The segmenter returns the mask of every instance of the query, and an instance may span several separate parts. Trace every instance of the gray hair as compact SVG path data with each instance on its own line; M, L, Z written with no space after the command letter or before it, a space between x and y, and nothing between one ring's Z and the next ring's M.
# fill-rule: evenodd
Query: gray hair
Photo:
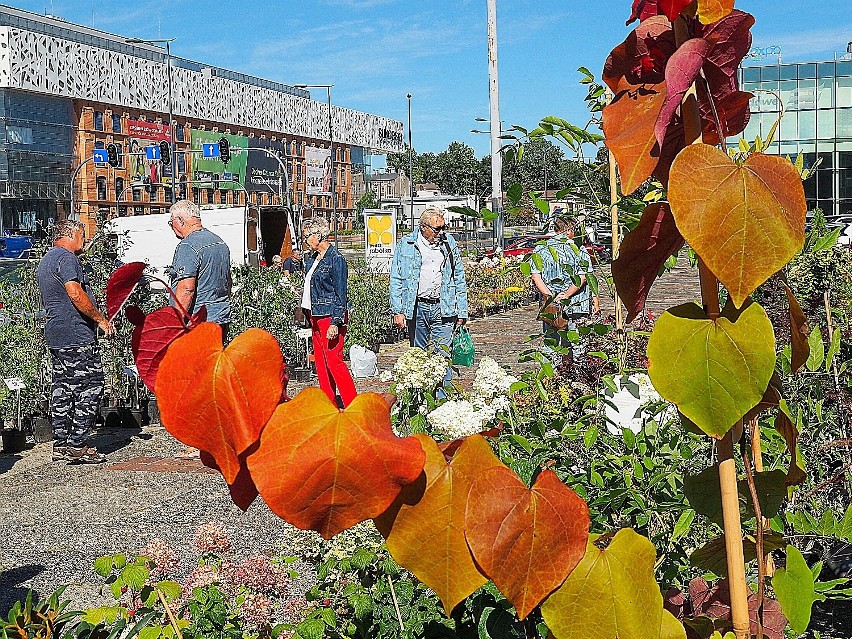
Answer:
M430 226L433 219L437 216L440 216L443 220L444 216L444 211L436 207L427 207L423 212L420 217L419 224L421 227L426 226Z
M51 232L51 238L54 243L63 237L72 238L78 230L83 228L83 224L77 221L71 220L62 220L54 225Z
M170 207L169 211L172 216L179 217L184 219L191 218L201 218L201 213L200 209L196 204L189 200L184 199L178 201Z
M556 216L554 220L554 230L559 233L577 232L578 223L575 217L567 215Z
M312 217L303 221L302 226L302 234L317 234L321 241L328 238L330 231L328 222L323 217Z

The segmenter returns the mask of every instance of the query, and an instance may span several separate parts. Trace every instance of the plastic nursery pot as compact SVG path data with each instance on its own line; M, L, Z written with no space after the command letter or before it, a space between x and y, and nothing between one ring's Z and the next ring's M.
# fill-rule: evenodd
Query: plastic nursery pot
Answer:
M119 411L121 428L130 428L141 429L143 420L143 411L140 409L121 408Z
M105 428L117 428L121 427L122 420L119 407L105 406L100 407L100 412Z
M9 454L22 452L26 446L26 435L23 431L15 430L2 430L2 448L3 452Z

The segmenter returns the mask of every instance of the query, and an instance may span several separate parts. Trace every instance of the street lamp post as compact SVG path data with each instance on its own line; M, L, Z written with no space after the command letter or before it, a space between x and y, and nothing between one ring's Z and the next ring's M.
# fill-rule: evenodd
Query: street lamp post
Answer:
M130 44L165 44L166 51L167 77L167 91L170 137L170 154L172 178L170 186L171 198L173 204L176 200L175 191L177 171L175 149L175 129L173 115L173 103L171 61L170 44L177 38L163 39L151 39L129 38L125 41Z
M412 134L411 109L411 102L412 94L408 93L407 95L408 105L408 148L409 170L409 189L410 207L411 227L412 233L415 229L414 212L414 197L416 190L413 177L413 157Z
M331 191L334 239L336 249L338 245L338 217L337 202L336 179L336 172L334 152L332 116L331 93L331 88L335 85L331 84L310 85L312 84L296 84L295 87L303 89L318 88L324 88L327 92L327 100L329 135L329 142L330 146L331 162L330 168L331 172Z

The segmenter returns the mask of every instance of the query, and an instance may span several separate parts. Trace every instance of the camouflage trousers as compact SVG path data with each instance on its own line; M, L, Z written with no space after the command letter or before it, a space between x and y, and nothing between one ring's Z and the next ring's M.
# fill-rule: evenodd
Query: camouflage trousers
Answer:
M83 447L94 425L104 387L104 375L97 345L93 343L85 346L56 349L51 349L52 365L52 395L51 408L54 437L54 446L64 446Z

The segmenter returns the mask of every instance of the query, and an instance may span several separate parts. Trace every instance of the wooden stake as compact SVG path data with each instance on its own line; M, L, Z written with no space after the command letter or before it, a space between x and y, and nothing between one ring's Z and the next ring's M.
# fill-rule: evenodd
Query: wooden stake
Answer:
M746 581L742 530L740 517L736 465L733 454L734 432L743 432L741 420L717 444L720 483L722 501L729 587L733 625L736 639L748 639L750 634L750 624L748 606L748 587ZM702 143L702 130L696 88L694 82L683 98L681 107L686 144ZM718 281L703 261L699 259L699 274L703 303L707 317L715 321L720 314L718 295ZM684 18L680 17L673 24L677 46L680 46L690 38L689 30Z

